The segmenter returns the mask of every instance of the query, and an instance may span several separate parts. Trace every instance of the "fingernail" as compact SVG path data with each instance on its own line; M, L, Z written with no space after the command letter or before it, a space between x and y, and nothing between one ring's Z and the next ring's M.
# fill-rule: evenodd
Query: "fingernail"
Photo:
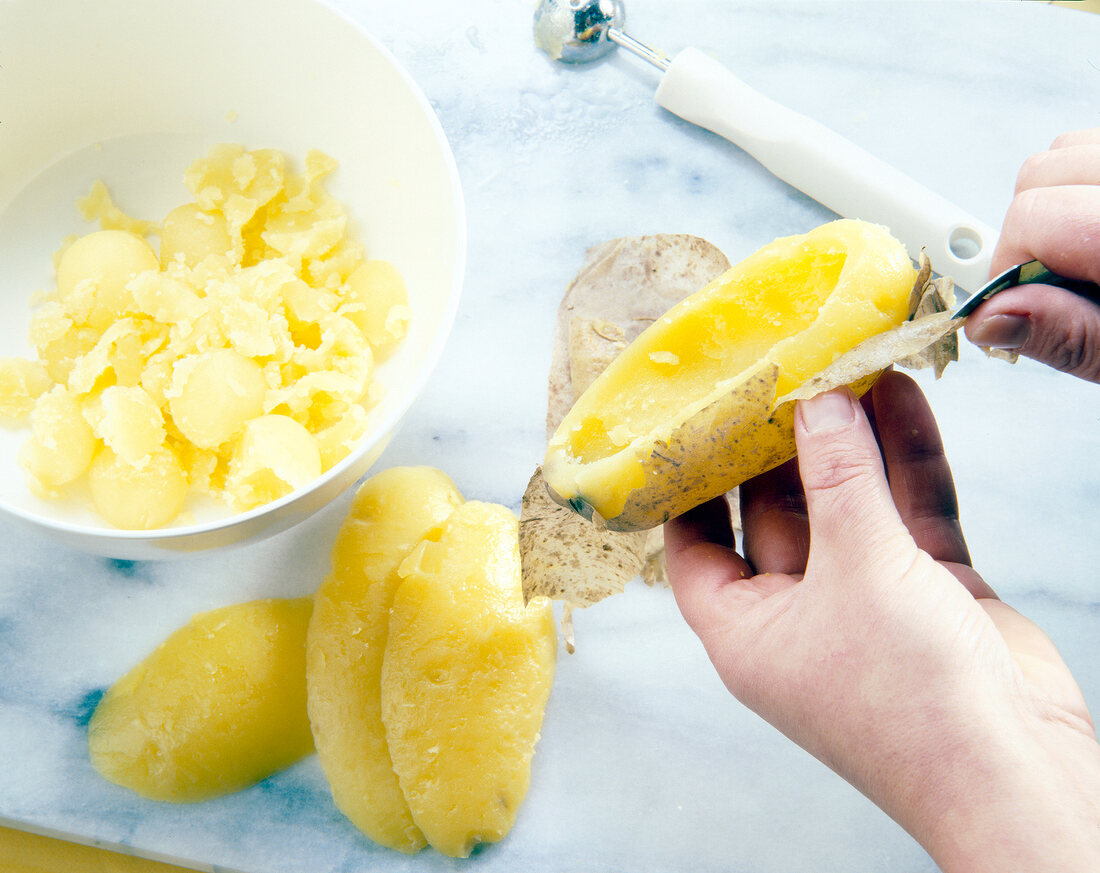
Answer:
M815 433L848 425L854 420L854 410L852 401L847 391L841 389L826 392L808 400L799 401L799 413L806 431L810 433Z
M993 315L966 333L971 342L981 347L1007 350L1018 349L1026 344L1031 334L1031 324L1029 319L1024 316L1005 314Z

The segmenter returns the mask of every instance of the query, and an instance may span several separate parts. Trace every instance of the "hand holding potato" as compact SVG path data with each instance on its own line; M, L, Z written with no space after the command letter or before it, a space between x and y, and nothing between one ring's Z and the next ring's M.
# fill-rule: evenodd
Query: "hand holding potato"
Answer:
M870 394L874 428L846 388L799 403L795 424L799 459L741 486L744 549L737 553L724 500L711 501L666 524L667 567L680 609L699 637L732 694L859 788L918 839L945 871L1100 869L1100 748L1081 692L1053 646L1039 629L999 600L972 568L957 517L954 487L934 420L921 392L907 376L886 373Z
M1058 273L1100 284L1100 128L1067 133L1057 138L1049 150L1032 156L1025 162L1018 175L1014 199L1007 213L990 272L995 275L1014 265L1036 258ZM987 300L966 320L965 335L977 345L1014 351L1089 381L1100 382L1100 305L1069 291L1051 286L1035 285L1009 289Z

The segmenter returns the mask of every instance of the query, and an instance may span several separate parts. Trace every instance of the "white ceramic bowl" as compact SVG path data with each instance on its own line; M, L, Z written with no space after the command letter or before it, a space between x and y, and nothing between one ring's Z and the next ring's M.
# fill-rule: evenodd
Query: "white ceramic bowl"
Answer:
M66 235L91 231L74 203L100 177L128 213L156 220L190 197L182 181L184 169L218 141L281 149L299 164L309 148L320 148L341 162L328 187L349 209L355 234L371 255L395 262L406 280L412 312L410 331L397 353L379 367L377 377L387 390L372 429L353 453L311 485L257 510L235 515L212 507L194 507L182 524L151 532L117 531L80 505L38 500L28 491L15 454L28 432L0 429L0 523L28 523L85 551L125 559L168 557L259 538L288 528L336 497L364 474L422 388L441 353L456 312L465 258L465 227L459 179L445 136L423 94L383 46L317 0L4 0L0 10L0 355L34 356L27 335L33 293L53 287L52 256Z

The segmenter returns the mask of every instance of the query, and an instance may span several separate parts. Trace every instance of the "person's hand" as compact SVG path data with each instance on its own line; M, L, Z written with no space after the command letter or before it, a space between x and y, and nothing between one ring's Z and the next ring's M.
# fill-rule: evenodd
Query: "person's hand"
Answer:
M1049 150L1029 157L1018 174L1015 196L1007 212L990 268L994 276L1013 266L1035 258L1064 276L1100 284L1100 127L1061 135L1053 142ZM963 330L976 345L1013 351L1089 381L1100 382L1100 305L1072 292L1051 286L1034 285L1012 288L991 297L970 315Z
M736 552L726 500L715 500L665 524L667 567L678 604L732 694L861 790L918 839L945 871L1100 871L1100 749L1082 694L1053 645L1037 627L999 600L971 566L957 516L954 487L934 419L917 385L906 376L888 371L872 390L874 427L846 388L798 404L795 419L799 466L787 465L742 486L743 553Z

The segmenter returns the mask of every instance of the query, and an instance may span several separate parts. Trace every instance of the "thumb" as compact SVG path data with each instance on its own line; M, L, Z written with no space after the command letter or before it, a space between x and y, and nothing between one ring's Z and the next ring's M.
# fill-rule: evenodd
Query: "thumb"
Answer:
M1030 285L1009 289L994 296L984 303L966 320L965 332L969 340L978 346L1013 351L1062 371L1089 381L1100 382L1100 307L1095 302L1065 289L1043 285Z
M795 416L795 437L811 535L809 566L824 564L830 575L850 575L870 560L879 568L896 559L906 567L913 559L916 547L895 506L874 432L860 404L848 388L839 388L798 403Z

